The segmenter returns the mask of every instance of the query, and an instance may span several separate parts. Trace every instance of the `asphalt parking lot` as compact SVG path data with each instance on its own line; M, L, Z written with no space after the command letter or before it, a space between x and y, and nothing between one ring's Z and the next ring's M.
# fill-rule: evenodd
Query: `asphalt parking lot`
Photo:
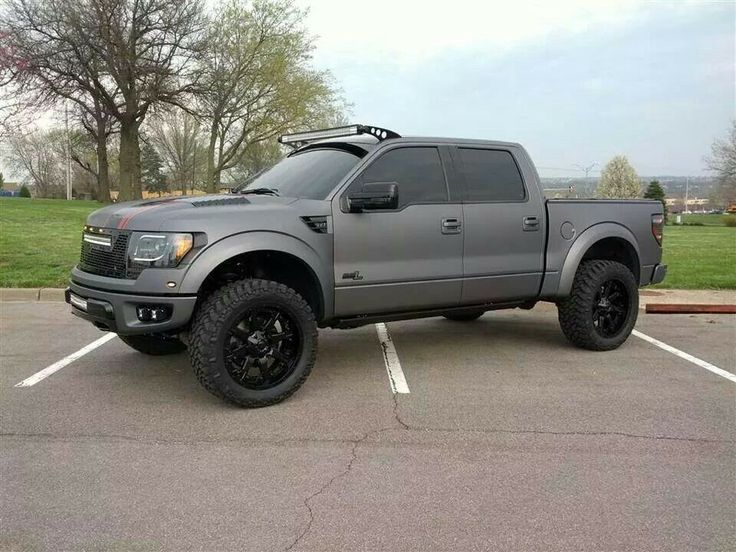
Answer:
M432 319L387 324L410 393L393 394L375 325L349 331L322 330L317 365L304 387L286 403L260 410L243 410L226 405L202 390L191 373L186 354L160 358L144 357L114 338L31 387L14 385L99 338L103 334L69 314L65 303L0 303L0 399L2 403L0 549L7 550L587 550L733 550L736 542L736 383L633 335L621 349L606 353L583 352L567 344L558 327L554 308L542 304L532 311L491 312L472 324ZM729 372L736 372L736 317L728 315L642 315L637 330Z

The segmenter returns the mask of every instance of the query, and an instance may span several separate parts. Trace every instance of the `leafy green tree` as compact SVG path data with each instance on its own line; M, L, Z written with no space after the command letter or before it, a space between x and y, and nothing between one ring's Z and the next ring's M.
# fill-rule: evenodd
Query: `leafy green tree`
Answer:
M163 161L154 147L148 143L144 143L141 153L141 182L147 191L153 193L157 193L160 197L162 193L168 191L166 180L163 170Z
M4 177L2 172L0 172L0 190L2 190L4 185Z
M313 41L304 24L305 12L297 7L293 0L228 0L210 24L207 46L200 60L201 90L199 94L199 112L203 119L203 127L208 129L207 188L211 193L219 189L222 173L237 166L245 152L255 144L270 140L287 131L322 126L323 122L339 118L344 106L340 96L331 84L331 74L314 69L310 64Z
M19 192L19 196L25 198L30 198L31 194L29 189L24 183L20 188Z
M618 199L638 198L641 194L641 190L640 181L634 169L630 164L625 156L618 155L606 164L601 174L600 182L597 189L597 196L601 198Z
M657 180L652 180L649 184L645 192L643 197L649 199L657 200L661 202L663 206L663 210L666 223L667 219L667 208L665 199L666 197L665 191Z

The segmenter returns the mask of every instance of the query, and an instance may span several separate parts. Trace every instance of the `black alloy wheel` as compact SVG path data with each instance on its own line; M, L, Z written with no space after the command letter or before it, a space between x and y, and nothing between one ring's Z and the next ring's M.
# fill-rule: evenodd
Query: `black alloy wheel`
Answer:
M601 285L596 293L593 303L592 314L593 324L597 332L601 337L610 338L618 335L626 322L629 310L629 302L627 289L621 281L613 279L605 282Z
M297 323L291 314L277 306L260 306L247 311L231 325L224 342L224 356L226 368L231 377L243 387L253 390L263 390L272 388L280 384L293 373L302 351L303 340Z

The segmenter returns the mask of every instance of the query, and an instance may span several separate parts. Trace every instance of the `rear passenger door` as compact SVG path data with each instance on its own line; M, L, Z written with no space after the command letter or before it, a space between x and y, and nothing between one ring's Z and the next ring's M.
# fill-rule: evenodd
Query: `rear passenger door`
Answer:
M433 307L454 306L459 305L462 282L462 206L458 196L451 200L444 166L449 162L449 151L434 146L402 145L379 153L333 201L335 304L337 316L417 310ZM396 209L373 210L356 213L348 212L346 197L353 191L359 191L365 183L396 182L400 202Z
M456 177L462 183L464 228L462 304L509 301L532 298L537 295L542 280L544 243L545 235L543 205L538 187L532 182L533 188L527 186L515 156L523 153L512 149L458 145L451 149Z

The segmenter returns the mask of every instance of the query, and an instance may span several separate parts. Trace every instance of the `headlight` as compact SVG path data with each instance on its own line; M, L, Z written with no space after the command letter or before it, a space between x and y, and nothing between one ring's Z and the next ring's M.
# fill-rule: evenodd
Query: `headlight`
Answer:
M129 248L131 261L139 266L164 268L177 266L184 256L192 249L194 242L193 235L188 233L134 233Z

